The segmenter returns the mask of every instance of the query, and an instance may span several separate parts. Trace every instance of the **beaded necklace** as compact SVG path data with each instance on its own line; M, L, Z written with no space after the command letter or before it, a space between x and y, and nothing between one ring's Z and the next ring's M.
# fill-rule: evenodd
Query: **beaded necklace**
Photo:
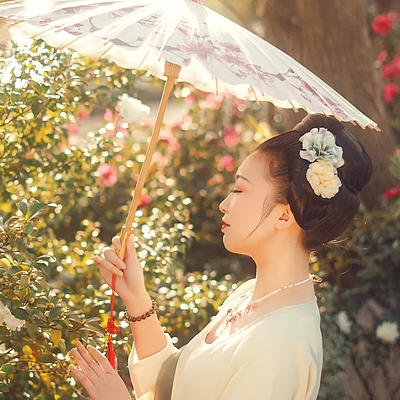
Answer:
M244 309L239 310L246 300L252 296L254 289L245 294L241 296L237 304L233 307L227 310L223 321L221 324L221 330L225 330L226 326L230 323L234 323L237 319L245 314L250 314L256 307L259 302L263 301L272 296L273 296L282 291L287 290L306 283L311 280L321 282L320 278L310 274L308 278L304 280L294 283L282 286L270 292L263 296L248 303Z

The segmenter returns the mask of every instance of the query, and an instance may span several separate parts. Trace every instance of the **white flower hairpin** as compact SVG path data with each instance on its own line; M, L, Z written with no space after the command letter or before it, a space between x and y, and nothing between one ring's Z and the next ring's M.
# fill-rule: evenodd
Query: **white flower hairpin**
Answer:
M335 144L335 138L333 134L325 128L314 128L299 138L302 143L302 149L300 152L300 157L310 162L310 165L306 173L306 177L316 195L329 199L333 197L338 193L342 183L340 179L337 175L337 168L344 166L343 151L341 147Z

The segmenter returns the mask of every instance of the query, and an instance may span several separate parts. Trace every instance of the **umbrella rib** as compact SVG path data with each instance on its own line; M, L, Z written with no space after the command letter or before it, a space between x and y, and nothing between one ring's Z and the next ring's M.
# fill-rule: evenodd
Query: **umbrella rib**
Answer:
M110 47L106 50L99 56L97 57L97 61L98 60L104 57L104 56L107 52L111 50L111 49L114 45L114 43L112 43Z
M290 100L288 100L288 101L292 107L295 113L298 113L299 111L294 105L292 101ZM303 108L305 107L303 106L302 106Z
M216 91L216 95L220 94L219 93L218 86L218 78L215 76L214 75L215 81Z
M78 37L73 39L73 40L66 44L63 45L58 49L62 50L69 46L73 43L80 39L82 37L80 36Z
M37 39L35 38L51 30L55 29L57 28L53 26L47 29L32 36L32 39Z
M255 98L257 106L258 105L260 104L260 103L257 96L256 92L253 86L251 85L250 84L250 88Z
M142 65L145 61L149 53L149 51L148 51L141 62L140 63L138 67L137 66L136 71L139 71Z

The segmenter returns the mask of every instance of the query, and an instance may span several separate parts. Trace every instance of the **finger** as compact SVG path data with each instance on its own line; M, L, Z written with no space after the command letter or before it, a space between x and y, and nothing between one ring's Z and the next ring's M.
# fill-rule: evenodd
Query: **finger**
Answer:
M72 374L81 384L86 390L91 397L94 397L93 394L95 387L91 380L89 379L80 371L73 365L71 363L68 368L69 370Z
M137 259L137 255L135 247L134 236L132 233L131 235L129 235L127 242L127 261L132 261L135 259Z
M106 357L98 350L92 346L88 345L90 346L87 346L88 350L92 356L96 359L106 374L107 373L114 373L115 371Z
M113 236L112 243L118 251L121 247L121 243L120 236L115 236L114 238Z
M103 250L103 254L106 259L110 262L117 266L118 268L122 269L126 268L126 265L125 264L113 250L109 248L106 248Z
M113 274L120 276L123 276L123 272L113 264L108 261L108 260L100 258L101 257L96 256L93 260L99 268L104 268Z
M82 344L78 341L77 340L76 345L76 346L80 354L84 360L85 360L89 367L93 369L95 373L99 376L101 376L101 369L99 365L88 352Z
M94 370L86 361L79 352L76 348L71 350L71 354L76 361L85 376L90 379L93 385L98 378L98 375Z

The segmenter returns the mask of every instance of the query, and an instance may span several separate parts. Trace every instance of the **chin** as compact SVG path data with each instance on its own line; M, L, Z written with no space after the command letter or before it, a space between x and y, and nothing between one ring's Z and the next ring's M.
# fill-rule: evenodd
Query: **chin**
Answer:
M244 255L248 255L248 252L241 246L236 245L233 243L229 243L229 240L226 240L225 235L223 238L223 243L226 250L234 254Z

